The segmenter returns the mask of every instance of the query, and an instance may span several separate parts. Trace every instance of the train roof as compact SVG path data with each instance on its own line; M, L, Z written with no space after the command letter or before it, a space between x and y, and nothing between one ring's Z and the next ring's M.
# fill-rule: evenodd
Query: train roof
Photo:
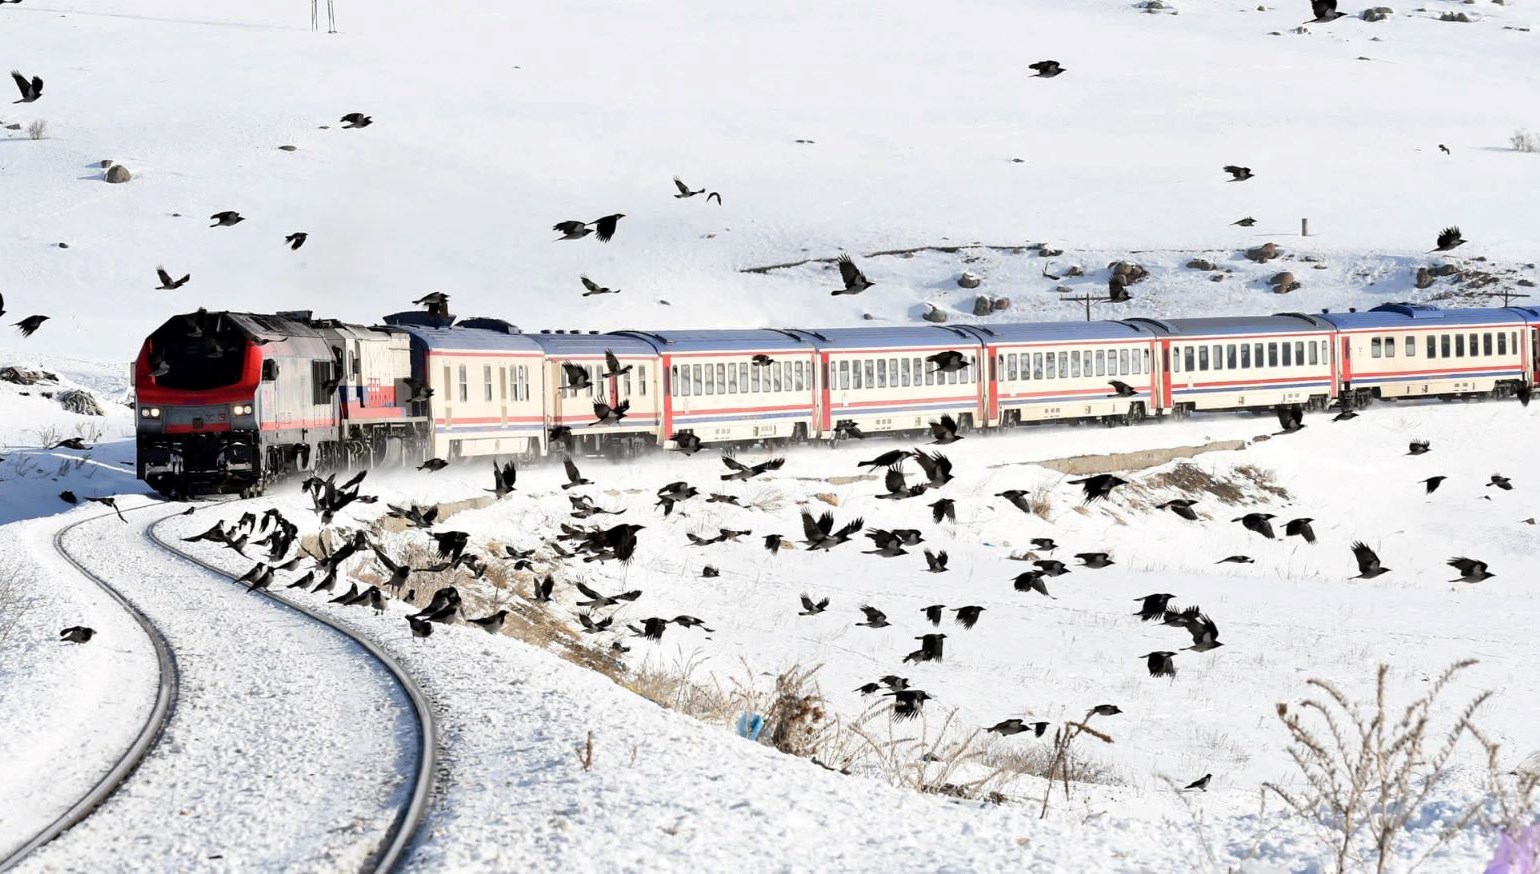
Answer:
M1064 321L1027 323L961 324L956 327L974 334L991 343L1111 340L1149 338L1153 332L1146 326L1126 321L1100 321Z
M979 345L978 335L958 326L942 325L909 325L811 329L793 328L784 330L806 337L818 348L831 350L850 349L886 349L896 347L954 346L965 347Z
M618 355L651 357L657 354L652 344L636 337L619 334L582 333L575 331L562 333L542 331L540 333L524 335L548 356L599 355L608 350Z
M221 316L231 321L249 335L259 338L275 339L294 337L321 337L320 332L305 323L284 315L230 312L210 312L210 316Z
M473 327L400 323L391 325L411 336L414 345L420 345L431 351L499 351L513 353L539 353L541 349L528 335Z
M1328 313L1319 316L1342 330L1418 327L1433 328L1450 325L1522 324L1537 317L1525 317L1524 308L1465 308L1443 309L1422 304L1394 303L1379 305L1368 311Z
M637 338L649 343L661 353L673 353L715 351L743 351L809 349L814 345L810 334L793 330L765 329L684 329L648 331L631 330L615 332L619 335Z
M1198 318L1160 319L1136 317L1124 321L1146 327L1159 334L1175 337L1202 337L1314 332L1332 330L1332 325L1321 316L1299 313L1282 313L1270 316L1233 316Z

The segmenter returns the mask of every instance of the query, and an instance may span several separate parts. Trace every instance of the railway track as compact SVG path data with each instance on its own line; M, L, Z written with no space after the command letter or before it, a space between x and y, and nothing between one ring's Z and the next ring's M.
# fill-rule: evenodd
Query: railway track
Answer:
M168 635L145 609L76 555L66 543L69 534L82 526L113 516L104 514L80 520L59 530L53 537L54 550L69 564L115 600L135 619L154 645L160 670L155 704L129 748L94 787L54 821L0 861L0 873L17 868L52 841L86 820L123 786L157 748L177 712L184 673L172 644L175 634ZM345 647L359 651L389 676L413 722L409 747L400 757L411 764L399 770L404 783L390 793L394 807L389 824L357 869L372 874L398 870L427 812L437 758L436 728L432 711L420 687L398 662L371 641L358 636L331 619L270 592L260 592L281 610L297 613L343 639ZM157 552L235 584L234 575L185 552L158 534L156 528L172 517L168 515L149 524L142 539ZM157 503L124 510L126 515L165 506Z

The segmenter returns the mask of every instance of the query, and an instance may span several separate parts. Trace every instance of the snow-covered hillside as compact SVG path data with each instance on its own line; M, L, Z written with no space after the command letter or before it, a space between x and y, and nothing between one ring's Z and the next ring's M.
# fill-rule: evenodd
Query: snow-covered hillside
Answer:
M1155 275L1110 315L1337 308L1406 296L1438 229L1458 223L1471 241L1453 261L1483 257L1532 281L1540 226L1530 193L1540 186L1540 157L1507 148L1515 128L1540 128L1533 6L1436 2L1371 23L1352 17L1295 32L1308 6L1182 1L1156 15L1115 0L1013 3L774 4L745 10L694 2L627 4L596 0L532 9L492 3L339 2L339 34L310 33L306 3L216 5L184 0L97 0L63 10L26 3L6 7L7 64L47 79L45 98L0 113L6 123L48 122L45 140L7 130L1 171L10 207L0 214L7 310L54 315L27 347L123 361L167 314L196 308L305 309L367 323L432 289L452 293L455 312L504 316L525 326L597 329L913 320L922 300L967 309L973 298L952 283L970 265L986 277L981 292L1015 298L1011 317L1081 318L1080 306L1060 304L1031 253L873 258L863 264L877 286L860 297L830 299L830 273L738 271L807 258L933 245L1043 243L1064 251L1053 273L1079 263L1103 289L1109 260L1146 261ZM553 222L625 213L614 241L554 241ZM1328 266L1285 261L1253 268L1238 252L1267 241ZM722 205L674 197L673 176L722 195ZM1241 270L1220 282L1180 266L1195 256ZM1292 271L1304 288L1279 300L1260 279ZM136 177L122 186L103 182L101 160L121 161ZM156 291L155 265L193 279L177 292ZM1069 71L1053 80L1032 77L1026 63L1055 58ZM579 273L623 292L583 301ZM373 116L372 127L344 131L336 120L354 110ZM247 221L211 230L206 215L237 209ZM1255 179L1230 183L1224 164L1251 166ZM297 253L282 242L296 230L311 236ZM1444 11L1467 13L1470 24L1438 21Z

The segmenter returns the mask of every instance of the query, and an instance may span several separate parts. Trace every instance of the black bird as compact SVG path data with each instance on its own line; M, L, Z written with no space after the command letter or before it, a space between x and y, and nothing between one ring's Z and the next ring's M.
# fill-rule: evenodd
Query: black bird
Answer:
M1073 480L1069 480L1069 484L1082 485L1084 493L1083 503L1087 504L1107 498L1115 487L1127 484L1126 480L1111 474L1099 474L1091 477Z
M1344 408L1332 418L1332 422L1345 421L1357 418L1359 414L1350 408Z
M89 627L81 626L71 626L60 631L61 642L68 643L86 643L96 634L95 630Z
M916 718L923 707L924 701L931 700L932 696L922 690L904 689L884 693L894 697L893 716L894 720L910 720Z
M848 420L837 421L835 430L837 435L852 439L866 439L866 436L855 422ZM1524 396L1521 389L1520 399L1523 400Z
M940 604L935 604L922 608L922 612L928 621L934 626L939 626L941 622L945 606Z
M1036 560L1032 563L1045 575L1055 577L1071 573L1065 566L1063 562L1051 559L1045 560Z
M938 553L932 553L930 549L925 549L924 556L928 567L928 571L932 573L941 573L947 571L948 557L947 551L943 550Z
M559 222L552 227L553 230L563 235L560 239L565 240L580 239L593 232L585 222L573 220Z
M413 637L421 639L429 637L433 631L433 626L429 621L413 616L408 615L406 619L409 625Z
M919 496L924 494L928 487L927 483L920 483L914 486L908 486L905 475L900 465L893 465L885 475L884 482L885 492L875 496L879 499L900 500Z
M742 506L737 496L719 493L709 493L707 503L720 503L735 506Z
M1030 542L1034 548L1040 550L1051 553L1057 549L1057 543L1051 538L1042 537L1040 538L1032 538Z
M430 458L417 467L416 469L420 471L425 469L431 472L437 472L447 467L450 463L444 459L436 458Z
M1234 165L1227 165L1222 169L1233 177L1231 181L1244 181L1254 177L1254 175L1249 167L1238 166Z
M1256 219L1249 216L1232 223L1232 226L1239 226L1249 228L1256 224Z
M1468 242L1462 238L1460 230L1457 226L1450 226L1441 231L1437 238L1437 246L1430 252L1446 252Z
M1251 564L1255 561L1248 556L1242 555L1232 555L1218 561L1216 564L1223 563Z
M1164 617L1169 603L1175 596L1168 593L1158 593L1149 595L1137 600L1141 603L1140 611L1136 614L1142 622Z
M955 350L948 350L928 356L925 360L936 365L935 373L944 373L959 372L968 366L969 360L967 356Z
M533 585L532 592L535 601L542 603L547 603L551 602L555 583L554 576L548 575Z
M285 236L285 243L293 250L297 250L303 246L308 238L308 232L297 232Z
M1018 575L1014 578L1013 583L1015 590L1024 592L1033 591L1048 597L1052 598L1043 581L1043 571L1029 571Z
M844 285L843 289L838 289L831 292L832 296L860 294L873 285L848 255L841 254L836 262Z
M209 227L229 227L244 221L244 217L234 210L217 212L209 217L215 223Z
M614 234L619 220L626 216L622 214L611 214L589 223L594 226L595 236L601 242L608 242Z
M773 555L778 554L783 542L782 536L777 534L765 535L763 541L764 548Z
M895 557L908 554L903 548L905 544L903 538L891 531L875 528L866 532L865 536L872 540L876 549L863 552L863 554L873 554L885 557Z
M32 315L14 324L17 328L22 337L29 337L50 317L45 315Z
M181 279L174 280L163 267L157 267L157 273L161 284L157 288L157 290L175 290L187 283L190 279L190 274L184 275Z
M709 565L703 566L702 575L703 578L718 578L720 574L719 570L713 566Z
M1361 542L1355 541L1351 547L1361 573L1353 579L1372 579L1391 570L1382 566L1378 557L1373 550Z
M1066 70L1056 60L1044 60L1028 65L1028 68L1037 71L1034 77L1054 78Z
M927 486L937 490L953 480L951 461L938 451L928 454L922 450L915 450L912 456L927 476ZM936 509L938 504L945 504L947 515L955 522L954 502L949 499L941 499L931 506L937 513L942 512Z
M1425 485L1426 494L1431 494L1437 490L1441 484L1447 477L1442 475L1438 475L1419 481Z
M570 456L566 456L563 460L563 465L568 482L560 486L564 490L591 484L591 481L581 476L579 469Z
M1157 505L1157 509L1168 509L1180 517L1190 521L1198 521L1197 512L1191 508L1198 502L1192 499L1174 499Z
M1487 487L1495 486L1502 490L1507 491L1513 488L1509 479L1503 476L1495 474L1491 476Z
M629 626L633 633L649 640L660 641L669 623L666 618L658 617L649 617L642 620L642 627Z
M1430 441L1426 440L1414 440L1409 443L1407 455L1412 455L1414 456L1424 454L1430 451L1431 445Z
M932 510L933 521L938 525L945 519L956 522L955 500L943 498L929 505Z
M947 635L943 633L932 633L914 638L921 641L921 648L905 656L903 662L908 663L931 662L941 662L944 658L944 641Z
M892 467L900 464L911 454L907 450L895 449L883 453L871 460L859 462L858 466L874 470L879 467Z
M1438 148L1445 154L1451 154L1451 153L1447 146L1443 144L1438 144Z
M1081 559L1082 566L1092 569L1101 569L1116 563L1108 557L1107 553L1097 552L1075 554L1075 558Z
M621 289L613 289L599 285L590 279L585 275L580 275L580 280L583 286L587 289L582 296L585 297L589 296L620 293Z
M732 473L722 475L720 479L726 481L736 480L743 481L751 479L769 471L778 470L784 465L785 461L783 457L773 458L759 464L751 466L745 465L730 456L725 455L720 458L726 467L732 470Z
M679 193L673 195L677 199L689 198L705 192L705 188L692 191L678 176L674 176L673 180Z
M31 103L40 98L43 87L43 80L39 77L34 75L30 81L17 70L12 70L11 75L21 94L21 99L12 103Z
M603 595L585 585L584 583L579 582L574 585L588 600L575 602L578 607L590 607L594 609L601 609L613 606L623 601L632 602L641 596L642 592L639 589L620 593L614 596Z
M720 193L713 191L708 194L706 198L706 202L710 202L714 199L719 206L723 205Z
M1317 541L1310 523L1314 522L1313 518L1303 517L1288 521L1285 526L1285 536L1299 536L1309 544L1313 544Z
M363 114L359 112L350 112L339 119L343 124L344 129L351 129L367 127L372 123L372 117Z
M605 370L601 376L605 378L622 376L632 371L634 365L621 366L617 358L611 350L605 350L604 354L606 365Z
M1205 774L1199 779L1183 787L1183 791L1190 790L1198 790L1206 792L1207 787L1211 781L1212 774ZM1327 0L1334 6L1335 6L1335 0Z
M1275 534L1270 522L1275 516L1271 514L1253 512L1232 520L1240 523L1247 529L1263 536L1268 539L1275 539Z
M1311 19L1311 23L1328 23L1346 15L1346 13L1337 11L1337 0L1311 0L1312 11L1315 17Z
M1169 651L1155 651L1140 657L1146 660L1148 671L1152 677L1174 677L1176 673L1173 660L1176 653Z
M127 522L117 505L114 498L110 497L94 497L87 500L103 505L112 509L121 521Z
M563 391L569 390L578 392L590 389L593 383L589 372L586 368L571 362L562 362L561 366L565 379L565 383L562 387Z
M1218 632L1217 625L1194 605L1180 612L1166 612L1164 624L1185 628L1193 638L1193 645L1183 649L1199 652L1205 652L1224 645L1217 640Z
M264 586L263 580L271 581L272 572L268 565L262 562L258 562L240 577L236 579L237 583L248 584L248 590L253 591Z
M494 484L494 489L491 490L497 498L501 498L514 491L517 474L516 463L511 460L501 466L493 462Z
M761 353L753 355L751 359L751 364L756 367L763 367L768 366L774 361L769 355Z
M678 431L669 438L674 444L673 449L689 456L701 450L705 445L697 435L689 431Z
M859 608L865 616L866 621L855 623L858 626L873 628L880 628L892 625L888 621L884 612L873 607L863 605Z
M1088 712L1088 716L1092 714L1106 716L1117 715L1122 713L1121 709L1115 705L1107 704L1102 704L1094 707Z
M1033 508L1030 499L1025 491L1017 489L1011 489L997 494L994 496L1004 498L1015 507L1025 513L1032 514Z
M701 619L688 615L678 615L671 622L684 628L693 628L698 627L709 633L714 633L714 630L707 627Z
M594 634L602 632L608 629L613 622L613 616L605 618L596 622L588 612L577 615L583 628L583 632L589 634Z
M1462 575L1451 582L1477 583L1496 575L1487 571L1487 564L1479 560L1462 557L1456 557L1449 560L1446 564L1454 568Z
M496 634L502 627L509 612L507 609L501 609L487 617L467 619L469 622L479 627L490 634Z
M954 609L955 617L955 621L966 629L972 629L980 617L980 615L985 609L984 607L971 605Z
M666 485L659 490L657 494L658 499L657 506L663 506L665 516L670 515L676 503L695 497L699 493L696 488L683 481L677 481Z
M958 434L959 427L956 421L948 414L943 414L939 420L930 420L929 427L933 438L930 443L936 445L947 445L958 441L964 438Z
M1112 380L1108 383L1114 390L1116 397L1134 397L1138 392L1133 387L1119 380Z
M1276 411L1282 430L1277 434L1288 434L1295 433L1307 426L1303 425L1303 409L1301 405L1296 404L1292 405L1285 405L1277 407Z
M803 593L800 597L803 609L798 615L807 616L816 615L823 612L828 606L829 602L829 598L825 597L815 603L808 594Z
M1030 731L1040 738L1044 735L1050 724L1046 721L1028 722L1018 718L1010 718L990 727L986 731L1008 736L1023 733Z
M630 402L628 398L615 406L599 401L593 402L593 409L595 418L594 422L589 423L590 428L597 425L617 424L624 419L630 407Z
M825 511L816 521L809 511L803 510L801 515L806 544L810 550L828 550L846 542L864 527L864 520L859 517L837 530L833 529L834 519L832 512Z

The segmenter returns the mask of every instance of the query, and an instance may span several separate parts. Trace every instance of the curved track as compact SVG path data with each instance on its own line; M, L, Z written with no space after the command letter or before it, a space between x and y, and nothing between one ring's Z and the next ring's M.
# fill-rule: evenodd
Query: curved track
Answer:
M418 764L412 775L406 801L397 812L391 825L365 870L376 872L393 872L401 861L426 813L430 797L437 756L437 736L433 714L426 697L414 679L388 654L367 638L357 636L342 625L329 618L267 590L260 593L273 601L333 629L365 650L391 674L409 701L418 726L416 736ZM180 549L158 534L157 528L171 517L166 517L152 524L147 530L148 539L161 549L181 560L235 582L237 578L218 567Z
M89 792L45 828L0 861L0 872L9 871L24 862L35 852L80 823L123 786L161 739L177 707L182 676L174 650L163 631L131 600L69 551L65 544L66 535L83 525L114 515L109 513L85 518L64 527L54 534L52 543L57 554L122 606L143 629L155 648L160 671L156 701L133 743L102 779ZM354 634L341 624L280 596L264 591L263 596L336 632L378 664L391 676L409 707L414 724L412 756L416 763L404 777L407 782L403 797L383 835L359 869L366 872L392 872L399 867L425 815L429 803L437 758L436 729L432 711L420 687L395 659L369 640ZM235 582L235 576L176 547L155 531L172 516L165 516L145 528L145 539L159 550L211 574ZM124 510L131 513L165 506L158 503Z
M62 545L65 535L77 527L112 514L102 514L75 522L58 530L52 539L55 551L79 573L90 580L129 613L150 640L155 650L159 671L156 699L146 719L129 748L90 791L46 827L0 861L0 872L8 871L36 850L84 819L112 794L132 774L161 735L175 708L179 686L179 674L175 656L165 637L152 621L125 596L69 553ZM137 507L127 512L136 512L150 507Z

